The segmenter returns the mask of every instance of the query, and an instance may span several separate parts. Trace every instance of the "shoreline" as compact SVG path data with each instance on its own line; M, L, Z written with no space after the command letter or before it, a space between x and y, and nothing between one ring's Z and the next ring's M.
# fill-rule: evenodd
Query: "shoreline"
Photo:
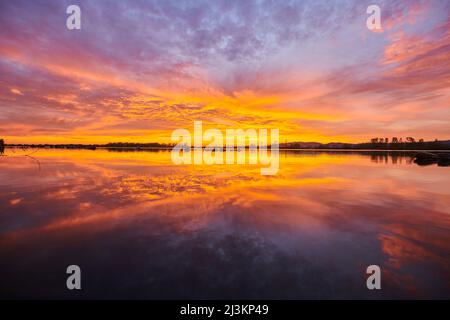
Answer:
M164 150L171 151L173 147L113 147L89 145L77 146L60 146L22 145L5 145L4 148L17 148L50 149L77 150L89 150L94 151L98 149L109 150L127 150L134 151L157 150ZM308 151L327 152L331 151L336 152L449 152L450 154L450 149L371 149L363 148L365 149L351 148L279 148L279 151ZM222 151L226 153L226 148L223 148ZM238 150L241 148L235 147L234 150ZM249 150L249 148L245 146L245 150ZM189 149L193 150L196 148L192 147ZM268 151L270 151L270 146L268 146ZM206 147L203 147L202 150L206 149Z

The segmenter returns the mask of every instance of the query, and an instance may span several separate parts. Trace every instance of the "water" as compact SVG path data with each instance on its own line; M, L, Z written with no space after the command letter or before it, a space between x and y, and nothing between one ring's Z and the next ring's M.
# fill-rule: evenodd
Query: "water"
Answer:
M168 151L117 152L105 150L40 150L27 157L28 151L7 149L0 159L0 298L200 298L274 298L278 299L327 298L450 298L450 168L435 166L417 167L406 154L331 152L281 152L280 171L274 176L261 176L258 165L203 165L173 166ZM66 267L72 264L80 265L82 272L82 291L74 292L66 289ZM368 290L366 286L366 266L378 264L382 271L382 290Z

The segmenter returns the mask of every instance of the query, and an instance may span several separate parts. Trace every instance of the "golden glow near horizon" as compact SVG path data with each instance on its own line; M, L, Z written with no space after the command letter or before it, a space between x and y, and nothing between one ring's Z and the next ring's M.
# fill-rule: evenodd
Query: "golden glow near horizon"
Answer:
M333 3L326 14L314 2L308 3L310 14L306 16L301 8L294 6L287 11L300 15L295 21L286 16L285 4L279 3L270 8L252 8L254 15L250 18L240 13L244 4L234 3L231 10L218 19L214 3L206 5L198 23L194 4L188 1L178 15L156 13L138 3L127 3L118 9L116 4L83 3L85 21L81 30L67 30L60 22L62 9L39 7L33 3L8 5L1 13L0 72L2 76L2 90L0 96L0 136L8 143L58 143L102 144L110 142L152 142L169 143L172 130L181 128L192 130L193 121L203 121L205 128L231 129L278 128L281 142L365 142L374 137L401 137L412 136L429 140L450 138L450 85L448 80L450 51L450 22L440 1L432 1L396 7L387 2L380 6L392 14L383 19L383 27L378 33L367 30L364 9L359 16L339 21L346 11L355 10L356 2L343 7ZM33 14L36 10L49 23L44 26ZM104 17L115 14L114 23ZM271 19L261 18L262 12L267 12Z

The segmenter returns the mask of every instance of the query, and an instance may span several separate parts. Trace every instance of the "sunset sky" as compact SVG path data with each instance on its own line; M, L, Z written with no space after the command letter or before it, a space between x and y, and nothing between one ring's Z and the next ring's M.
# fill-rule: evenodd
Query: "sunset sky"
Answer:
M171 131L178 128L193 129L194 120L202 120L205 128L279 128L281 141L364 142L373 137L410 136L427 139L450 139L450 0L408 1L277 1L215 1L138 1L79 1L11 1L1 0L0 6L0 136L8 143L102 143L118 141L129 142L170 142ZM377 3L381 8L382 30L374 33L366 28L367 6ZM66 9L72 3L81 7L81 30L68 30Z

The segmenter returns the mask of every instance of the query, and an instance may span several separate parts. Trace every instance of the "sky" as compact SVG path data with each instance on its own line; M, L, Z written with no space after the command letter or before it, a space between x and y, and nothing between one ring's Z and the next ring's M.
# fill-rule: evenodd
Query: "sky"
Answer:
M77 0L61 1L1 0L0 6L0 136L8 143L87 143L128 142L169 142L173 130L180 128L193 129L194 121L201 120L204 128L257 128L279 129L280 141L365 142L374 137L413 137L427 140L450 139L450 6L449 0L400 1L352 0L330 1L249 0L129 1ZM380 5L382 29L375 32L368 29L366 8L372 4ZM68 30L66 8L72 4L79 5L81 10L81 30Z

